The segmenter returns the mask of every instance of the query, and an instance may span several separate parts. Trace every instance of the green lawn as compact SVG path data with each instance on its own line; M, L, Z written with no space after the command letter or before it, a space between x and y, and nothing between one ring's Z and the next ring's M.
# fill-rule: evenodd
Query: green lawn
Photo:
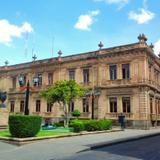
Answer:
M37 135L37 137L49 136L56 135L61 135L70 134L72 132L59 132L49 131L41 130Z
M63 135L73 133L71 132L59 132L49 131L41 130L37 135L36 137L50 136L57 135ZM10 137L11 135L9 132L9 130L3 130L5 131L0 131L0 137Z
M0 137L10 137L11 136L8 130L3 130L5 131L0 131Z

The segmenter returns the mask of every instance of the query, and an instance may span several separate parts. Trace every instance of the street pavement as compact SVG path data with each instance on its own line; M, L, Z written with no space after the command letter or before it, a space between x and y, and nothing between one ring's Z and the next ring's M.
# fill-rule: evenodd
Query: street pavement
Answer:
M102 144L106 143L110 143L110 142L126 138L131 138L131 139L137 136L148 135L158 133L160 133L160 127L159 129L145 130L134 130L128 129L124 131L106 133L87 135L80 136L70 137L55 139L50 139L32 143L26 145L20 146L16 146L2 142L0 142L0 160L49 160L53 160L64 159L69 157L71 158L78 155L89 153L90 152L84 152L84 153L81 151L88 150L89 150L91 146L102 143ZM154 144L155 143L159 143L159 140L155 140ZM100 156L105 156L106 152L102 152L104 153ZM129 147L126 146L126 154ZM97 153L97 149L94 153ZM111 153L109 154L113 154L115 153ZM75 158L75 160L77 159L79 158ZM144 145L146 145L145 142ZM147 146L149 146L148 143ZM135 142L130 142L133 143ZM136 149L136 144L135 147Z
M85 152L82 152L74 155L65 159L65 158L62 160L160 160L160 145L159 140L160 142L160 136L154 136L156 137L152 137L139 140L130 142L123 143L111 146L101 148Z

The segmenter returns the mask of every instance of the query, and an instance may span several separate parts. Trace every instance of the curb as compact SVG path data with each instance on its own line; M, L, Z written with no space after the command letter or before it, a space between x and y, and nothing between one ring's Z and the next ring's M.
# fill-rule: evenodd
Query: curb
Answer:
M72 133L64 135L51 136L37 137L22 138L6 137L0 137L0 141L8 143L19 146L27 144L34 142L37 142L43 140L52 139L63 138L70 137L79 136L88 135L99 134L103 133L118 132L123 130L120 129L115 129L111 130L99 131L90 132L86 132L86 131L78 133Z
M147 138L151 137L158 136L160 135L160 131L159 133L150 133L146 135L140 135L127 138L123 138L115 140L109 141L110 142L97 143L89 146L89 148L82 151L80 152L92 150L100 148L114 145L124 143L138 140Z

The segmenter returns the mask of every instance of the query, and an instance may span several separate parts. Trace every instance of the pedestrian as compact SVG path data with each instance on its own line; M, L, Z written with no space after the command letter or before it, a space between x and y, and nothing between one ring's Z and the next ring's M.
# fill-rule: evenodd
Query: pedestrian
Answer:
M125 128L125 123L126 123L125 119L125 115L122 113L120 113L118 117L118 120L121 126L121 129L124 130Z

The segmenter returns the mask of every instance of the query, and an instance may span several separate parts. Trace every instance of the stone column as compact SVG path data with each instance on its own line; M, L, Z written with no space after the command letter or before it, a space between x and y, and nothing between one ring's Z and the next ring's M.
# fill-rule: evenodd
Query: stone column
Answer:
M122 113L123 111L122 101L122 97L120 96L118 96L117 99L117 111L118 113Z
M119 64L117 66L117 79L122 79L122 66L123 65Z
M8 122L9 112L7 108L0 108L0 127L7 126L8 124Z
M106 68L106 79L109 80L110 80L109 67L109 65L107 65Z

